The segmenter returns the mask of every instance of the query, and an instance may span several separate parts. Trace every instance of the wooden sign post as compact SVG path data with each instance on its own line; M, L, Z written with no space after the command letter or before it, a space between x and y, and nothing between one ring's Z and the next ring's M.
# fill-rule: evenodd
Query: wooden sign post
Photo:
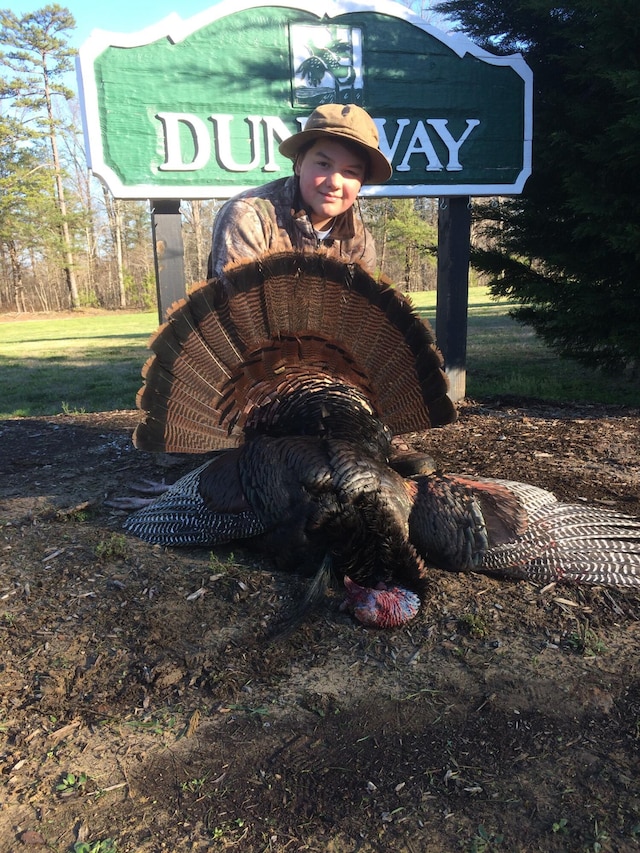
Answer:
M151 201L151 216L156 282L160 323L164 320L167 311L173 303L184 297L186 290L184 267L184 248L179 200L168 200Z
M469 261L471 215L470 200L467 196L440 198L438 218L438 249L436 327L439 347L445 359L450 386L449 396L455 401L465 397L466 375L466 361Z

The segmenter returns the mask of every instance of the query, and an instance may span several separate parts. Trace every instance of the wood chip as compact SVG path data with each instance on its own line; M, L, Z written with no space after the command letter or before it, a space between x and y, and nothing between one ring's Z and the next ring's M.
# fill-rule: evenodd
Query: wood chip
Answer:
M199 725L201 716L199 710L195 709L191 715L189 719L185 733L185 737L190 737L194 735Z
M47 739L56 744L66 737L82 725L82 720L75 720L50 733Z
M199 589L192 593L186 596L186 601L193 601L198 599L205 595L208 590L204 587L200 587Z
M55 550L51 553L47 554L42 560L43 563L53 559L65 552L64 547L59 549Z

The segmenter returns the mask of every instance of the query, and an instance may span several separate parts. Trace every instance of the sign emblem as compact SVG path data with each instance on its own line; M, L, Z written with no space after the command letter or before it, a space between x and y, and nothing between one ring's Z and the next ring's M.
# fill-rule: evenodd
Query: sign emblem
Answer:
M306 108L311 111L320 105L330 103L355 103L363 106L362 30L358 27L291 25L290 30L291 56L294 72L292 105Z

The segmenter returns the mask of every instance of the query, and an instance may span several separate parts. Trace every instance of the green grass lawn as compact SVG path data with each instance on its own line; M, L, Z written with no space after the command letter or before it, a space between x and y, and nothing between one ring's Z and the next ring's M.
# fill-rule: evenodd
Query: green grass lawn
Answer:
M494 300L484 287L471 287L469 293L469 305L467 347L467 396L474 399L510 395L535 398L548 401L640 406L640 380L586 368L570 360L561 359L535 336L531 328L517 323L508 316L509 304L506 299ZM411 294L411 299L418 312L435 325L436 292Z
M118 312L113 314L88 315L40 320L24 320L0 323L0 417L43 415L65 412L93 412L135 408L135 395L141 384L141 368L149 354L147 347L148 340L158 323L156 312L131 314Z
M56 414L64 412L97 412L135 408L135 395L141 384L141 368L148 356L147 341L157 326L157 313L123 313L118 312L38 320L34 319L0 322L0 418ZM491 300L484 288L470 288L467 372L467 395L475 399L505 395L525 396L555 401L640 405L640 382L588 370L568 361L562 361L537 340L530 329L517 324L508 317L508 303ZM412 302L422 315L435 322L436 292L411 294Z

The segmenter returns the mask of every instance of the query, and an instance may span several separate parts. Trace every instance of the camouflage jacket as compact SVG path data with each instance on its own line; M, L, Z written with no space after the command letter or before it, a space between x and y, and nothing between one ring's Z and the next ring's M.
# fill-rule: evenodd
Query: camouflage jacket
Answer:
M212 254L209 260L209 276L219 276L228 264L259 256L267 252L282 251L326 252L328 256L348 262L358 261L373 273L376 266L376 252L373 238L352 208L337 217L329 236L324 240L319 240L308 215L301 205L297 177L293 176L271 182L261 187L243 192L226 202L217 215L213 226Z

